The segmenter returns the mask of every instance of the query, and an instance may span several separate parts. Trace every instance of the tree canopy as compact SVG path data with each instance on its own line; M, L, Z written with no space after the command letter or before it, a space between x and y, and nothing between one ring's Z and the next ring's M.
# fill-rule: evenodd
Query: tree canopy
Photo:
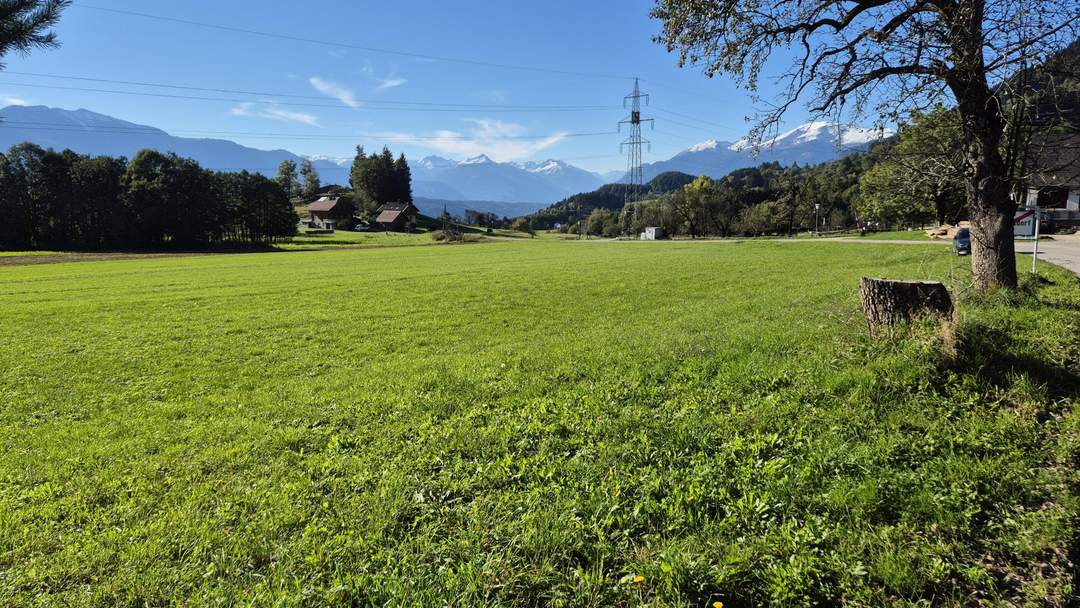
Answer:
M210 172L201 168L195 161L152 150L141 150L130 162L122 158L83 156L68 150L58 152L30 144L19 144L0 156L0 218L0 247L107 249L148 249L204 246L219 243L268 243L294 234L299 220L281 183L258 174Z
M403 153L396 161L388 147L384 147L381 153L368 155L362 146L358 146L350 172L350 183L353 189L356 202L363 214L372 215L379 206L389 202L412 202L411 181L411 172Z
M1010 120L1023 115L1006 111L1006 100L1024 98L1027 92L1013 89L1026 81L1009 78L1030 65L1043 63L1075 39L1080 22L1080 4L1073 0L775 0L658 0L652 15L664 22L659 41L679 53L680 63L700 66L709 77L724 72L750 91L757 91L759 80L778 49L786 49L792 58L782 76L782 94L759 118L750 136L760 143L763 133L776 127L787 110L795 103L805 102L813 114L840 119L845 112L858 117L871 108L880 123L903 120L909 112L943 103L956 104L964 159L965 194L972 221L974 275L977 288L1015 287L1017 283L1011 219L1017 203L1009 197L1014 176L1002 153L1002 140Z
M70 0L0 0L0 60L12 52L26 54L35 49L55 48L59 43L56 33L50 29L58 23L62 12L71 4ZM0 69L5 65L0 61Z

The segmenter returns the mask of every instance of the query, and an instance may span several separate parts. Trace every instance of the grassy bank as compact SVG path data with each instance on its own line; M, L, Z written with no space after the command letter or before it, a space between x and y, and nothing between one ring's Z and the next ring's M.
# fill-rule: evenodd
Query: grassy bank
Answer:
M967 296L968 264L944 248L830 243L567 243L539 240L459 246L204 256L0 268L0 598L1 605L393 605L726 606L1055 604L1073 595L1069 556L1077 532L1076 471L1080 283L1052 269L1019 296L976 301ZM894 342L866 340L855 289L862 275L942 279L965 300L955 328L924 327Z

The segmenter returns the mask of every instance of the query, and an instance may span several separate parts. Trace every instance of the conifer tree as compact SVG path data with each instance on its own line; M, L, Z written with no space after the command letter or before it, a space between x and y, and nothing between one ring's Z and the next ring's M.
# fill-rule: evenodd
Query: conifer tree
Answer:
M404 154L401 154L395 163L395 174L397 190L397 200L400 202L413 202L411 187L411 171Z

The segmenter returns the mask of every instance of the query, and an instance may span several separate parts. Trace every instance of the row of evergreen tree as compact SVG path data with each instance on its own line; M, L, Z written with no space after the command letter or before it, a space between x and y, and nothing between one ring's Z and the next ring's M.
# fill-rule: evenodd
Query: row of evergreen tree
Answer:
M362 145L358 146L350 172L350 184L353 190L356 204L362 214L373 214L381 204L393 202L412 202L411 172L407 161L403 153L395 160L388 147L384 147L381 153L366 154Z
M27 143L14 146L0 157L0 248L150 249L170 247L199 247L219 243L267 244L295 234L299 219L284 188L276 181L258 174L213 172L203 169L196 161L151 150L142 150L129 161L123 158L83 156L69 150L58 152Z

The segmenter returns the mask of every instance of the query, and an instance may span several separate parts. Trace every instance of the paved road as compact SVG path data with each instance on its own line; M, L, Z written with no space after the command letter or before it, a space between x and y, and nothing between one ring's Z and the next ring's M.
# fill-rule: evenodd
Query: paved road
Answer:
M1069 236L1055 236L1053 241L1039 241L1039 259L1065 268L1080 276L1080 235L1071 235ZM1030 255L1033 250L1034 242L1027 242L1017 241L1016 248L1018 253Z
M834 238L812 239L804 242L820 242L824 241L829 242L861 243L880 244L921 245L933 244L934 245L951 245L953 241L940 239L920 240L876 239L867 238L833 237ZM799 243L805 241L795 241Z
M1039 259L1065 268L1080 276L1080 234L1075 235L1063 235L1055 236L1053 240L1040 240L1039 245ZM881 243L911 245L935 244L940 245L951 245L951 240L937 239L926 241L881 240L873 239L845 238L830 238L819 241L855 243ZM1033 241L1016 241L1016 250L1018 254L1031 255L1033 248Z

